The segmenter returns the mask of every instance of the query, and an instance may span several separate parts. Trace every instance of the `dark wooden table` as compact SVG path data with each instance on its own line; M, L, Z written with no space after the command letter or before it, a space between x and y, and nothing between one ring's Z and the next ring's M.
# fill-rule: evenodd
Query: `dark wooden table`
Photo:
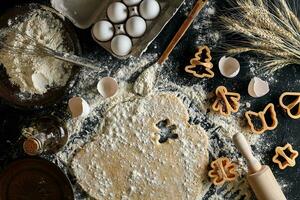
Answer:
M241 71L237 78L233 79L227 79L221 76L218 70L215 70L217 76L208 84L204 84L207 91L213 91L217 86L222 85L233 88L242 95L242 100L251 104L251 109L256 110L260 110L269 102L273 102L278 108L278 99L281 94L286 91L296 91L300 92L300 66L289 66L272 74L271 91L268 95L258 99L251 98L247 93L247 87L249 82L253 75L250 73L249 62L249 58L256 57L258 61L260 58L255 55L244 54L237 57L241 62ZM297 159L297 165L292 168L288 168L282 171L271 161L276 146L281 145L285 145L287 142L292 144L296 150L300 151L300 121L290 119L281 109L277 109L279 124L277 129L263 135L271 145L264 153L264 163L270 165L275 175L289 185L284 191L288 200L296 200L300 199L300 158ZM0 170L11 161L24 156L18 141L20 134L20 128L23 123L34 117L50 113L54 111L58 113L62 113L67 109L66 102L68 95L66 95L62 101L43 110L20 110L9 106L2 102L0 104ZM185 36L174 50L170 57L172 64L168 65L163 69L163 73L168 74L168 79L179 85L187 86L191 86L196 83L208 81L190 77L183 73L183 67L193 55L196 47L197 46L195 42L199 35L208 35L212 29L219 28L218 19L213 19L211 24L202 30L190 29ZM182 8L165 28L156 40L151 44L146 53L153 52L161 53L168 43L185 18L187 8ZM83 56L92 57L106 65L112 58L106 51L98 46L91 38L89 30L82 30L76 29L78 35L82 46ZM208 45L212 46L213 54L213 62L216 67L221 54L218 47L225 39L220 39L217 44L208 40ZM0 15L8 8L21 3L34 2L22 0L23 1L1 0ZM223 13L226 6L222 0L218 0L210 2L216 4L217 10L214 16L218 16ZM124 64L128 61L114 59L115 65ZM206 20L207 16L201 14L198 20ZM48 4L48 1L34 1Z

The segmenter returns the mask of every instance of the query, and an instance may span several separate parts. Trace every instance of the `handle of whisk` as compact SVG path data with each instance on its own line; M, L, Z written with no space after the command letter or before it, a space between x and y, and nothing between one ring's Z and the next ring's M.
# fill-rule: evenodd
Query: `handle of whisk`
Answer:
M72 54L60 52L56 52L52 55L56 58L60 60L61 60L77 65L84 67L85 67L98 71L103 71L107 70L107 67L99 67L95 61L82 57Z

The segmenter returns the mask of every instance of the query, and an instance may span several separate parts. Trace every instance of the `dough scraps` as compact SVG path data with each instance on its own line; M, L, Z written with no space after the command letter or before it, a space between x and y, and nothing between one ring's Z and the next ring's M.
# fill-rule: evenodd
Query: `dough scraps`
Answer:
M190 125L188 122L189 118L188 111L182 102L175 94L167 93L155 93L142 98L137 97L132 100L119 104L107 111L106 116L98 134L91 143L89 143L80 150L76 154L72 161L72 168L77 181L86 192L95 199L145 199L149 200L166 199L178 200L187 199L197 199L201 197L202 187L207 180L208 152L208 139L204 130L199 126Z

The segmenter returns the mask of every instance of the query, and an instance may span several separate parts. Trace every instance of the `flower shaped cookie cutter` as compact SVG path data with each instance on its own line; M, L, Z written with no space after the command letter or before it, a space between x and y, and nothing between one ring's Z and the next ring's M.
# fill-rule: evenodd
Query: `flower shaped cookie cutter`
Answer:
M231 162L227 157L221 157L212 162L211 163L210 165L212 169L208 172L208 176L210 177L213 184L218 186L223 184L227 181L232 181L236 179L238 175L236 171L236 165Z
M275 104L269 103L264 109L263 111L257 113L252 111L247 111L245 114L245 116L252 132L256 134L261 134L269 130L273 130L277 127L278 123L277 117L274 105ZM261 124L261 127L259 128L255 126L253 121L252 120L253 117L257 117L259 120ZM266 116L268 112L269 112L271 123L267 121Z
M219 112L221 115L228 116L233 112L237 112L239 108L239 106L240 94L232 92L229 92L226 87L222 86L220 86L216 89L215 93L216 95L216 99L214 102L212 106L212 108L215 112Z
M272 159L273 162L278 164L280 169L282 170L289 166L292 167L296 165L296 158L299 156L298 151L292 149L294 148L290 145L292 144L287 143L284 147L276 147L275 152L275 154L273 158ZM288 150L289 154L287 156L287 152ZM280 157L284 159L279 159ZM285 159L284 160L284 161L281 160Z
M291 117L293 119L300 119L300 92L286 92L282 94L279 99L279 103L282 108L285 109L289 117ZM295 97L295 99L287 105L284 103L284 99L287 97Z
M210 78L214 77L214 73L211 69L213 68L213 64L211 62L212 58L211 56L211 52L208 46L200 46L202 47L198 47L198 51L196 52L195 57L190 60L190 65L186 66L185 69L186 72L198 78ZM203 68L204 72L200 72L199 67Z

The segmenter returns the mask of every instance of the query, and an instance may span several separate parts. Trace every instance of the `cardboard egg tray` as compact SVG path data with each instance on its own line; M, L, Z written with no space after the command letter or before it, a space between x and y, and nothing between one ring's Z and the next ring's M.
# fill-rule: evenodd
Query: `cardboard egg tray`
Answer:
M116 2L123 2L120 0L71 0L51 0L52 7L58 11L64 16L68 18L77 27L82 29L86 29L90 27L94 24L101 20L109 20L107 16L107 9L111 3ZM155 19L151 20L146 20L147 29L144 35L138 38L131 38L132 44L132 50L128 55L124 56L119 56L113 53L111 49L111 41L103 42L99 41L91 34L95 41L104 48L117 58L124 59L129 56L133 56L138 57L144 52L151 43L158 35L164 27L168 22L175 14L184 1L185 0L156 0L160 6L160 13ZM138 5L128 7L128 18L135 15L140 15L138 9ZM125 27L125 22L121 24L114 24L115 32L114 33L115 35L122 34L126 34L125 30L120 31L116 31L119 27ZM129 11L134 8L136 10L134 13Z

